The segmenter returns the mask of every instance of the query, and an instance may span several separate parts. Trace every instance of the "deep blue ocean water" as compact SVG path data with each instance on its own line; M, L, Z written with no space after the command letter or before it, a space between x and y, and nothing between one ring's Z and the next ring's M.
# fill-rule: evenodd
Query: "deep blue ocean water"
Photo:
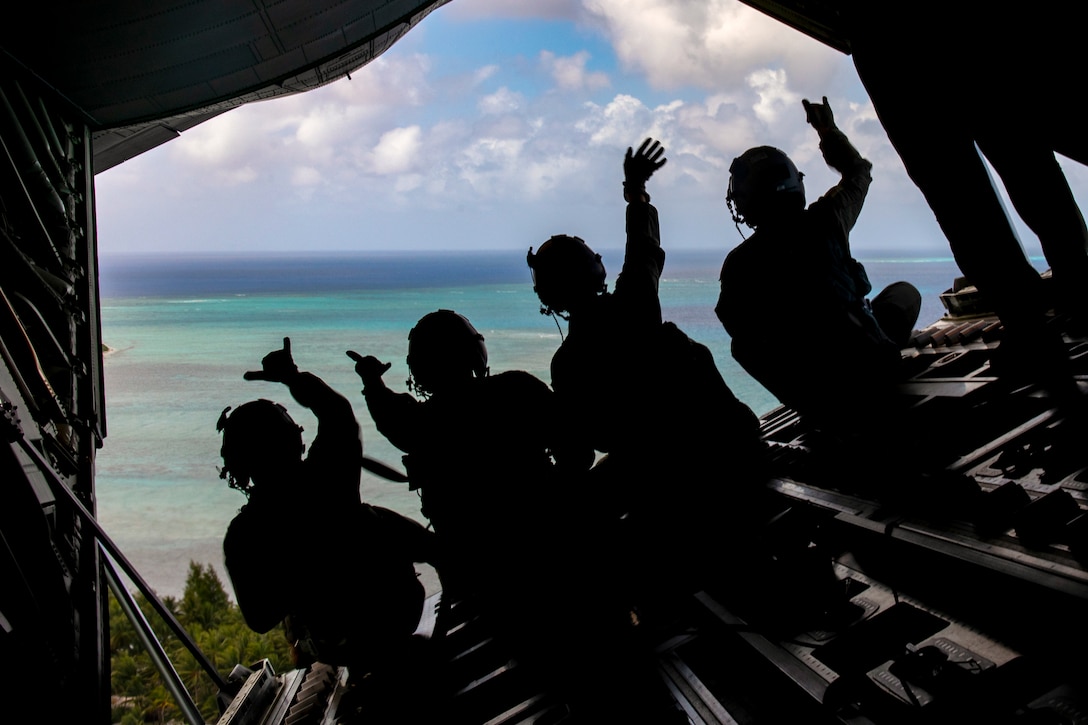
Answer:
M466 314L485 337L492 372L522 368L547 381L549 360L562 339L555 321L540 314L523 251L449 254L306 255L265 257L103 257L100 264L103 341L110 349L105 358L107 437L97 459L98 517L115 543L159 595L180 596L190 560L213 565L230 590L222 562L221 543L227 524L245 500L218 478L219 438L214 426L222 409L262 396L283 402L310 437L317 423L279 384L243 381L243 371L260 368L260 359L289 336L297 365L318 375L350 399L362 426L365 454L400 468L400 453L379 435L370 420L347 349L374 355L393 364L385 379L392 385L407 379L407 333L421 316L442 307ZM728 338L713 313L723 252L715 251L670 251L661 287L664 315L711 349L732 390L759 414L778 403L731 360ZM959 273L950 256L860 255L876 290L902 278L918 286L924 297L921 324L944 314L938 297ZM363 498L420 520L418 497L406 488L363 473ZM610 283L621 262L622 251L602 252ZM305 545L284 532L284 540L263 545ZM773 276L768 275L767 295L775 294Z

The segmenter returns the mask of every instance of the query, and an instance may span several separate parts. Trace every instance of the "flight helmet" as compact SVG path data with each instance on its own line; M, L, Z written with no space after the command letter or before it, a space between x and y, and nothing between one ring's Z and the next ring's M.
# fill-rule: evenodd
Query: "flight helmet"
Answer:
M543 306L541 312L545 314L569 312L571 303L577 304L579 299L596 295L606 290L605 278L606 272L600 254L595 253L580 237L556 234L543 243L535 255L530 247L526 260L532 272L534 288Z
M753 227L767 219L770 214L799 210L805 207L803 176L785 153L775 147L760 146L749 149L734 159L730 167L730 177L726 199L733 219L738 224L743 222Z
M484 338L464 316L451 310L440 309L421 318L409 333L409 343L407 361L410 373L409 386L421 395L431 395L453 383L460 382L473 377L481 378L488 374L487 353Z
M260 469L279 470L283 465L300 461L306 447L302 438L303 428L294 422L283 405L264 399L259 399L241 405L228 416L230 406L224 409L217 423L217 430L223 434L221 453L224 465L220 470L220 477L227 480L230 487L240 490L248 495L253 489L252 475Z

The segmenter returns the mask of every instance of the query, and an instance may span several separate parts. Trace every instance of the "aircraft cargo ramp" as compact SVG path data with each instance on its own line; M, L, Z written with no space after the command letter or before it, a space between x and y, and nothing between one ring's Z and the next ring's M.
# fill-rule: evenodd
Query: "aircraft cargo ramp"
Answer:
M1060 394L1034 383L1010 383L993 374L989 360L1003 333L994 317L964 319L946 318L918 332L905 354L901 397L910 461L865 448L865 435L855 440L821 434L784 406L765 415L761 424L773 457L773 475L768 484L778 510L748 550L737 553L748 575L723 577L663 621L643 624L647 646L655 649L662 678L690 723L945 723L1088 723L1085 669L1086 628L1077 626L1088 610L1088 524L1085 520L1088 450L1083 443L1088 346L1081 337L1064 333L1079 394ZM562 702L536 687L490 634L485 621L464 601L442 606L440 595L429 602L433 618L423 627L443 664L421 697L443 698L437 705L446 723L561 723L567 712ZM321 675L326 697L310 699L308 717L275 722L368 723L366 696L341 671Z

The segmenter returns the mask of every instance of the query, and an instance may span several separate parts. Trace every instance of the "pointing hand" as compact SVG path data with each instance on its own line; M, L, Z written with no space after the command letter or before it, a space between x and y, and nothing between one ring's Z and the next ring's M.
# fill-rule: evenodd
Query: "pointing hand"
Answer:
M346 353L348 357L355 361L355 370L364 384L367 385L380 380L382 375L391 367L391 363L383 363L373 356L363 356L356 352L348 350Z
M289 337L283 337L283 349L270 352L262 360L262 370L256 371L247 371L244 375L245 380L262 380L274 382L285 382L291 377L298 373L298 369L294 362L292 357Z
M823 96L822 103L812 103L806 99L801 100L806 113L806 121L818 132L829 130L836 128L832 111L828 103L827 97Z

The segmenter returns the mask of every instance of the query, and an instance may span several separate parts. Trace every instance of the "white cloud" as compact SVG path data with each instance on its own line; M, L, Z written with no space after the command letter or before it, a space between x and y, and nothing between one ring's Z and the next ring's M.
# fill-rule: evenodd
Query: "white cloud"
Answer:
M898 223L884 232L891 237L912 234L902 220L919 219L929 234L933 217L905 173L855 75L849 59L735 1L600 0L541 2L457 0L436 13L459 13L457 19L542 16L564 19L505 55L499 53L468 69L443 61L459 47L400 45L346 79L307 93L243 107L195 128L165 147L103 174L100 205L105 244L143 243L148 228L171 227L165 234L184 236L189 223L166 224L174 210L202 208L199 219L205 226L242 216L240 210L266 208L269 199L281 200L276 213L322 219L323 244L357 243L357 235L337 227L344 215L366 214L368 221L391 230L411 229L424 240L430 218L441 228L450 215L471 215L479 224L515 230L525 226L605 232L615 227L623 151L650 135L663 141L669 162L653 180L653 195L672 225L682 220L671 212L681 203L688 240L716 237L724 219L722 197L731 159L753 145L772 144L789 153L808 175L813 197L838 179L820 158L816 136L806 124L800 99L829 96L838 123L877 168L865 219L869 229L878 228L883 206L896 205ZM624 72L596 73L586 70L599 58L603 68L612 62L589 30L588 19L613 43ZM109 234L119 207L133 220L131 232ZM251 241L254 246L272 244L285 225ZM222 236L213 228L190 237L213 240ZM391 234L375 236L374 244L387 243Z
M249 166L243 166L227 169L218 169L215 175L220 182L227 186L233 186L246 184L255 180L258 176L258 172L253 168Z
M781 118L784 113L790 113L796 115L801 105L801 96L789 88L785 71L781 70L761 70L753 73L748 77L747 81L750 86L758 95L759 99L752 109L759 120L769 125L775 125Z
M597 145L607 145L620 146L630 144L633 138L646 134L648 129L653 125L653 113L642 101L628 94L619 94L603 107L591 103L586 105L587 114L575 125L578 130L588 134L590 143Z
M388 175L404 173L414 168L422 143L422 132L419 125L391 130L383 134L373 150L371 161L370 172L381 175Z
M423 185L425 178L422 174L415 173L399 175L394 184L394 191L401 194L418 189Z
M832 76L843 55L735 0L707 0L703 2L676 2L669 0L584 0L585 7L600 20L612 42L619 60L627 67L644 75L653 86L666 89L690 86L715 89L738 84L753 69L785 67L805 82L819 83Z
M500 174L504 175L515 169L524 141L516 139L483 138L474 141L452 161L459 167L461 177L468 181L478 192L496 191L490 181Z
M313 91L248 105L222 115L190 130L168 146L177 181L188 179L189 184L232 186L246 185L262 178L283 178L296 189L314 186L320 179L351 183L355 178L343 161L363 156L376 174L397 174L411 167L410 155L418 148L418 127L413 134L397 127L396 120L424 103L431 94L428 78L430 60L425 55L413 54L404 56L380 57L351 76ZM282 169L294 169L285 175Z
M443 7L440 12L448 13L450 17L461 20L493 19L497 18L512 19L575 19L582 14L580 0L496 0L457 0Z
M586 65L591 55L586 51L580 51L572 56L560 57L549 51L542 51L540 55L541 64L552 77L559 90L568 91L595 90L606 88L610 85L608 75L602 72L587 72Z
M254 133L243 113L237 112L229 112L216 117L186 132L169 147L175 158L184 163L188 163L205 168L226 167L243 164L246 158L260 151L262 146L268 143L266 136Z
M504 87L491 94L481 97L477 104L478 109L485 115L494 115L515 112L522 107L524 100L521 95Z
M500 69L498 65L492 64L477 69L473 75L473 85L478 85L486 81L497 74Z
M345 103L365 109L377 109L384 110L419 106L427 102L433 92L428 82L433 62L430 56L416 53L408 55L383 55L372 61L352 74L350 79L343 79L327 86L331 93L337 96ZM319 91L312 91L297 97L301 98Z
M296 167L292 173L291 178L291 183L296 186L303 187L308 187L318 185L322 179L322 175L320 171L312 167Z

